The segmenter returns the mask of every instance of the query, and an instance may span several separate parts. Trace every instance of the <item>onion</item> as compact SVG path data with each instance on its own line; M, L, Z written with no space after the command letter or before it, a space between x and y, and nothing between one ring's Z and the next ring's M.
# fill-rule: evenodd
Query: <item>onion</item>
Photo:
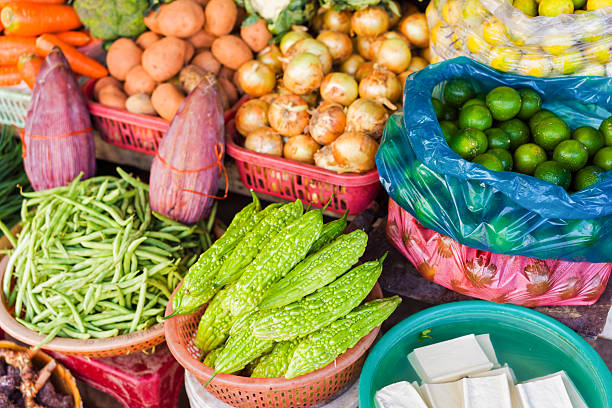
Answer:
M332 153L336 163L349 171L358 172L363 172L371 170L376 167L375 158L379 146L377 142L365 134L358 132L349 131L344 133L340 136L330 145Z
M326 101L335 102L347 106L351 104L358 96L359 91L357 83L353 77L348 74L337 72L326 75L320 86L321 97Z
M312 38L310 34L303 30L299 29L297 30L293 30L284 35L281 40L279 46L282 53L286 54L287 52L294 44L303 39Z
M424 68L430 64L423 58L418 56L413 56L410 64L407 71L411 72L415 72L420 70Z
M235 118L235 126L239 133L245 136L260 128L268 125L267 115L268 113L269 104L260 99L253 99L246 102L237 110Z
M321 42L311 38L306 38L295 43L285 54L285 59L287 60L287 64L294 56L307 52L316 55L320 60L323 65L323 69L325 74L330 72L332 67L332 57L327 47ZM284 63L284 67L286 70L286 66Z
M267 65L275 74L279 74L282 70L282 63L280 58L282 58L282 54L278 46L273 44L267 47L258 54L258 60L263 63Z
M276 85L276 80L274 72L265 64L257 60L251 60L241 66L238 71L238 82L243 91L250 96L258 97L272 92Z
M360 132L368 135L376 139L382 136L386 122L389 116L387 111L382 104L374 100L361 98L352 103L348 108L346 117L347 125L347 131Z
M366 77L360 81L359 88L359 96L362 98L369 98L384 102L389 102L392 104L400 99L402 90L402 85L395 75L391 72L383 68L375 67L373 71Z
M317 37L317 40L324 44L328 49L332 57L333 62L338 63L347 59L353 53L353 45L349 36L343 33L326 30L320 33Z
M400 32L414 45L419 48L423 48L429 46L429 31L427 23L427 19L424 13L416 13L408 16L401 20L399 27Z
M348 58L340 65L339 70L349 75L354 76L359 66L365 62L365 59L361 55L353 54Z
M422 48L419 52L420 56L431 64L432 62L432 55L430 47L425 47L427 48Z
M304 135L298 135L289 139L284 146L283 151L284 157L288 159L311 164L314 164L314 156L320 147L310 136Z
M359 36L375 36L385 32L388 30L390 21L388 13L380 7L372 6L361 10L359 10L354 13L351 19L351 28L353 32Z
M324 14L320 8L319 11L312 20L310 25L312 29L315 33L318 33L324 30Z
M278 93L271 93L264 95L261 97L259 99L265 102L269 105L273 103L274 101L279 95Z
M287 94L281 95L275 99L268 109L268 119L271 127L283 136L295 136L304 133L304 130L308 124L310 117L308 110L309 107L306 101L298 95Z
M316 142L322 145L327 145L331 143L345 131L346 123L346 115L342 106L337 104L332 104L324 103L313 113L309 123L309 133Z
M408 70L398 75L398 79L402 85L402 93L404 93L405 86L408 75L409 75L414 72Z
M338 11L331 9L324 12L324 27L329 30L344 33L349 34L351 30L351 12L347 10L340 10Z
M314 156L315 164L317 166L331 171L335 171L341 173L347 171L347 170L337 164L334 158L332 153L331 146L325 146L319 150Z
M408 44L404 41L400 39L388 39L383 41L377 52L376 60L380 65L397 74L407 70L410 64L412 55Z
M311 108L316 106L318 102L319 98L319 93L317 89L315 92L310 93L302 95L301 96L307 103L309 106Z
M375 63L370 61L371 62L365 62L358 67L356 72L355 75L355 79L359 82L371 74L374 70Z
M405 42L408 47L412 44L401 34L397 32L393 31L389 31L375 37L374 41L372 42L370 51L373 58L371 59L375 59L382 44L385 40L392 39L399 39Z
M268 154L276 156L282 156L283 147L283 143L280 135L269 127L260 127L260 128L252 132L246 137L245 144L245 148L260 153Z
M392 28L396 26L400 20L402 16L401 8L397 1L390 0L388 3L392 3L392 7L388 7L391 12L390 20L389 23L389 27ZM397 10L399 14L397 14L392 10Z
M290 61L285 70L283 77L283 83L286 88L292 92L299 95L310 93L318 89L324 76L323 67L318 57L310 53L303 53L296 56Z
M377 37L374 36L356 36L356 48L358 52L361 56L367 60L373 60L374 56L372 46Z

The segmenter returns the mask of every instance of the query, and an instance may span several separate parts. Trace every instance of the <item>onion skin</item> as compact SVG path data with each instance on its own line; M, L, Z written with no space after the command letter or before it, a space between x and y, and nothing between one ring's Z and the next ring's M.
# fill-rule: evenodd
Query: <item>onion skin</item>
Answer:
M260 127L260 128L252 132L246 137L245 144L245 148L259 153L277 156L282 156L283 148L283 143L280 134L269 127Z
M323 70L325 74L329 73L331 70L333 61L331 54L325 44L312 38L306 38L295 43L284 55L286 60L290 61L292 59L296 56L303 53L311 53L318 57L323 65ZM286 68L286 64L282 65Z
M316 55L307 52L295 56L289 63L286 68L283 77L283 85L290 91L295 94L301 95L311 93L320 87L324 77L323 66L319 59Z
M350 170L344 168L336 163L332 153L331 146L325 146L315 153L314 157L315 165L324 169L341 173L346 172Z
M355 11L351 19L351 28L354 33L359 36L375 36L386 32L389 28L390 19L386 11L379 7L374 6L366 8L366 9Z
M387 101L394 103L400 99L402 91L402 85L395 75L391 72L385 69L379 68L375 68L373 72L359 82L359 94L361 98L369 98L382 101Z
M332 153L336 163L348 171L357 172L363 172L371 170L376 167L375 158L379 146L377 142L365 134L358 132L345 132L330 145Z
M374 42L375 42L376 38L375 36L357 36L356 39L356 47L355 47L360 55L367 60L373 60L375 57L372 47Z
M320 87L320 92L322 97L325 101L334 102L347 106L357 99L359 91L357 83L353 77L347 74L338 72L333 72L335 73L328 74L323 80Z
M382 104L374 100L370 99L361 98L352 103L348 108L346 117L347 123L347 131L364 133L377 140L382 136L386 122L389 116L388 112Z
M370 75L374 70L375 63L371 61L367 61L369 62L365 62L358 67L356 72L355 73L355 79L359 82L360 82L366 77Z
M274 44L267 47L259 53L257 59L261 62L267 65L275 74L279 74L282 70L282 63L280 59L282 56L280 49Z
M279 94L277 93L270 93L265 95L261 96L263 97L258 98L263 101L269 105L273 103L276 98L278 98Z
M268 126L268 121L267 119L269 104L260 99L254 99L246 102L240 107L236 113L235 120L235 124L236 128L241 135L246 136L261 127Z
M353 53L353 44L349 36L343 33L333 31L325 30L318 35L316 39L325 45L328 49L332 57L333 62L337 64L347 59Z
M412 56L409 45L403 40L395 38L391 38L383 41L377 51L376 58L377 62L384 67L394 73L398 74L408 69Z
M371 55L374 57L371 59L376 59L379 50L383 42L390 39L399 39L405 42L409 49L411 45L406 37L399 33L394 31L389 31L377 36L376 36L372 43L371 48Z
M331 143L339 137L345 131L347 119L343 107L337 104L333 104L323 103L312 115L309 125L309 132L314 141L322 145L327 145Z
M338 11L332 9L325 11L323 18L323 24L325 29L329 30L343 33L348 34L351 32L351 19L352 15L350 11L346 10L342 10Z
M420 70L424 68L429 65L428 61L423 58L419 56L413 56L411 60L410 66L408 67L407 71L412 72L410 73L415 72Z
M290 94L284 94L276 98L269 108L268 113L268 120L272 128L283 136L289 137L296 136L303 133L310 120L310 116L308 112L309 105L301 96Z
M399 26L400 32L414 45L419 48L428 47L430 38L426 17L424 13L416 13L407 16L400 21Z
M286 54L291 47L301 40L308 38L313 38L310 34L305 31L301 30L292 30L283 36L279 44L280 50L282 54Z
M420 56L431 64L433 56L431 50L429 46L428 46L424 48L422 48L419 52L419 54Z
M310 136L304 135L299 135L291 138L284 144L283 153L284 157L288 159L310 164L314 164L314 156L320 147Z
M250 96L257 97L270 93L276 87L276 79L273 70L265 64L257 60L251 60L244 64L239 68L237 76L239 85L242 90Z
M352 76L355 76L357 70L361 64L365 63L365 59L361 55L357 54L353 54L342 63L339 68L340 72L348 74Z

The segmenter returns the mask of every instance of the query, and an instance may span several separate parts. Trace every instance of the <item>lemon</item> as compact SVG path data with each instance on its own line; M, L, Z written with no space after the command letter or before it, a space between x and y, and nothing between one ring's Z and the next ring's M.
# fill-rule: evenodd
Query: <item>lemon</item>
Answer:
M466 43L467 47L469 51L475 54L479 54L485 52L491 48L484 40L474 33L470 33L467 38Z
M540 16L544 16L553 17L557 16L561 14L572 14L574 11L574 5L572 0L542 0L539 4L538 11Z
M558 34L554 35L550 35L545 37L541 43L541 46L543 50L553 55L561 55L567 50L575 44L575 41L571 34Z
M466 0L463 6L462 14L464 19L473 18L483 18L487 16L488 12L487 10L479 0Z
M552 70L552 61L551 57L541 54L524 54L521 59L518 66L518 73L525 75L539 77L544 77L549 76Z
M586 14L576 19L576 22L578 25L576 32L582 34L582 41L592 43L603 39L604 37L600 34L607 31L605 22L602 16L591 14Z
M588 11L590 11L598 9L604 7L611 6L612 4L612 0L587 0L586 9Z
M583 50L585 58L592 62L603 64L607 63L612 59L611 42L607 40L603 40L592 44L587 45Z
M509 38L507 34L506 28L500 20L495 17L491 17L491 18L484 22L482 26L483 33L482 38L488 43L495 46L500 45L508 41Z
M443 40L447 40L444 36L445 23L441 21L440 21L434 25L431 30L430 35L430 40L432 44L438 47L442 44L443 44Z
M605 69L604 65L595 62L591 62L586 64L580 69L576 71L576 75L581 76L605 76Z
M507 72L515 69L519 61L521 55L519 50L514 48L500 47L495 47L490 50L489 56L489 65L494 68L498 70Z
M442 17L448 24L453 25L457 25L461 18L461 8L459 0L448 0L442 8Z
M585 10L576 10L575 9L574 14L583 14L588 12Z
M520 10L526 15L532 17L534 17L538 15L538 5L535 0L515 0L514 3L514 7Z
M564 54L555 56L552 58L553 66L554 71L561 74L569 75L574 73L582 67L583 63L583 57L581 53L576 49L572 48L565 52Z
M582 8L586 4L586 0L572 0L574 5L575 14L577 14L577 10Z

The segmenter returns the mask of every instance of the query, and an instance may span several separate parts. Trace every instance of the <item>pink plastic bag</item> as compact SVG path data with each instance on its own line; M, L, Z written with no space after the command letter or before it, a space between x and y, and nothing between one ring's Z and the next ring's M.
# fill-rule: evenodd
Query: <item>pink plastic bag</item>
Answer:
M391 243L403 253L425 278L452 290L469 296L501 303L512 303L531 307L549 305L589 305L595 303L604 291L612 268L612 263L568 262L554 259L542 260L526 257L497 254L471 248L461 244L446 236L425 228L411 215L390 199L387 227L387 236Z

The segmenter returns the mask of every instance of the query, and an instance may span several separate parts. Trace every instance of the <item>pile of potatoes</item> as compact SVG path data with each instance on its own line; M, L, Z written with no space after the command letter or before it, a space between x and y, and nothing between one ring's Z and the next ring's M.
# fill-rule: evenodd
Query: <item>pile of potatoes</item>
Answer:
M239 92L234 80L236 70L246 62L253 59L253 53L263 50L272 38L264 20L260 19L253 24L239 28L245 16L244 10L236 6L233 0L178 0L165 4L145 17L144 21L149 30L138 37L136 41L126 38L117 39L108 50L106 62L110 75L97 81L93 93L94 98L103 105L126 110L133 113L149 115L158 115L168 121L172 120L187 94L197 86L207 71L216 74L224 95L224 104L226 108L234 104L239 98Z

